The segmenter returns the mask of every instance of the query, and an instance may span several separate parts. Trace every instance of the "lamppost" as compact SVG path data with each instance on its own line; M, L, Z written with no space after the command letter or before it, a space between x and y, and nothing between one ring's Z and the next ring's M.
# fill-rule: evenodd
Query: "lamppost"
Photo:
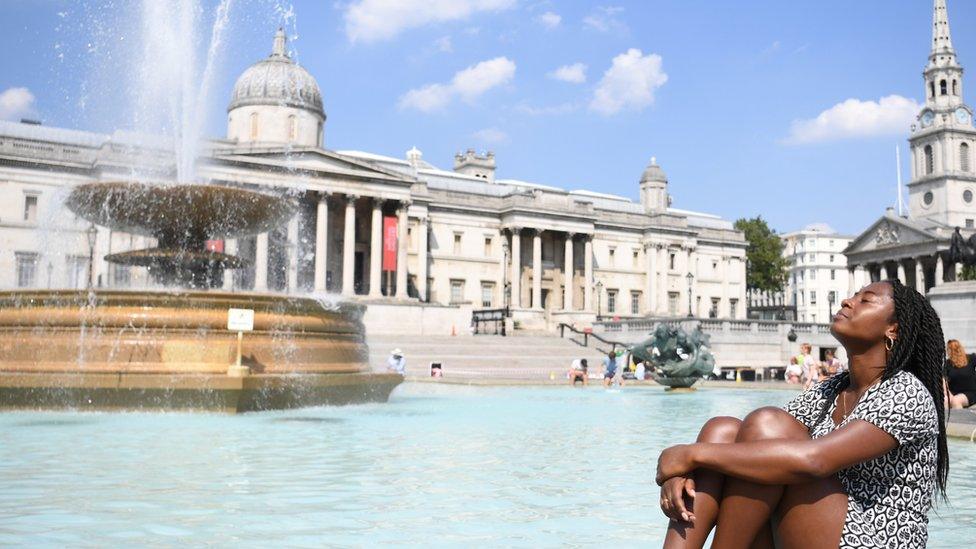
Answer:
M602 310L602 293L603 285L602 281L597 281L595 284L595 289L597 293L598 306L597 309L597 319L599 320Z
M694 316L692 310L692 291L694 275L689 271L686 276L688 283L688 316L689 318Z
M833 313L833 304L836 299L836 291L829 291L828 296L828 307L827 322L830 323Z
M89 247L89 260L87 278L87 289L92 289L93 283L93 269L94 249L97 237L97 229L93 223L92 223L86 231L87 242Z

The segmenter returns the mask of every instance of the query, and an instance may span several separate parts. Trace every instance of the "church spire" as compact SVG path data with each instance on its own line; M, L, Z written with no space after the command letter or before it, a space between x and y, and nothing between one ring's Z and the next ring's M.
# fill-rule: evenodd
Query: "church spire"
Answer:
M956 65L955 52L952 45L946 0L934 0L933 25L933 35L932 50L930 56L930 64L935 65Z
M286 50L286 43L287 39L283 28L279 27L275 35L273 48L272 57L288 57Z

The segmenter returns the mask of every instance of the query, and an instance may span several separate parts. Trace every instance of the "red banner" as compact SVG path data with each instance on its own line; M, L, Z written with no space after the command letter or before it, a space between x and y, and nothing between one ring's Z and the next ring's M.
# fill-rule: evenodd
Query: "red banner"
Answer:
M205 249L206 251L222 253L224 252L224 240L207 240L205 243Z
M396 217L390 216L383 218L383 247L382 270L387 271L395 271L397 263L398 221Z

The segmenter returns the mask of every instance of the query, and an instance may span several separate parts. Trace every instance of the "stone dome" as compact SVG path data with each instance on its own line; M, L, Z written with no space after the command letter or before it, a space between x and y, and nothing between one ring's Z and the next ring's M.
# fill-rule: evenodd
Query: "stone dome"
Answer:
M642 183L649 181L667 182L667 176L663 170L656 162L656 158L652 157L650 162L643 172L640 180Z
M256 63L244 71L236 81L228 111L239 107L259 105L286 106L309 110L324 118L325 116L320 89L314 77L289 57L286 51L286 38L283 29L278 29L275 37L273 51L269 57Z

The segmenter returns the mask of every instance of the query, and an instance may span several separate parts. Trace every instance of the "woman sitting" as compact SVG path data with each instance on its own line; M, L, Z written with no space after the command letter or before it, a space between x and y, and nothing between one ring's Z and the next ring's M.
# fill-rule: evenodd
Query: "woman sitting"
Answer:
M958 340L952 339L947 342L946 376L948 392L947 396L949 407L957 409L976 405L976 354L967 355L963 346Z
M664 547L701 547L715 524L713 548L773 547L773 540L785 547L925 547L927 538L927 516L937 489L944 497L948 467L943 396L943 338L939 317L921 294L895 280L872 283L842 302L830 329L847 350L849 369L799 394L783 409L769 407L756 410L741 420L724 416L708 420L695 443L665 449L658 459L657 482L662 486L660 506L670 521Z

